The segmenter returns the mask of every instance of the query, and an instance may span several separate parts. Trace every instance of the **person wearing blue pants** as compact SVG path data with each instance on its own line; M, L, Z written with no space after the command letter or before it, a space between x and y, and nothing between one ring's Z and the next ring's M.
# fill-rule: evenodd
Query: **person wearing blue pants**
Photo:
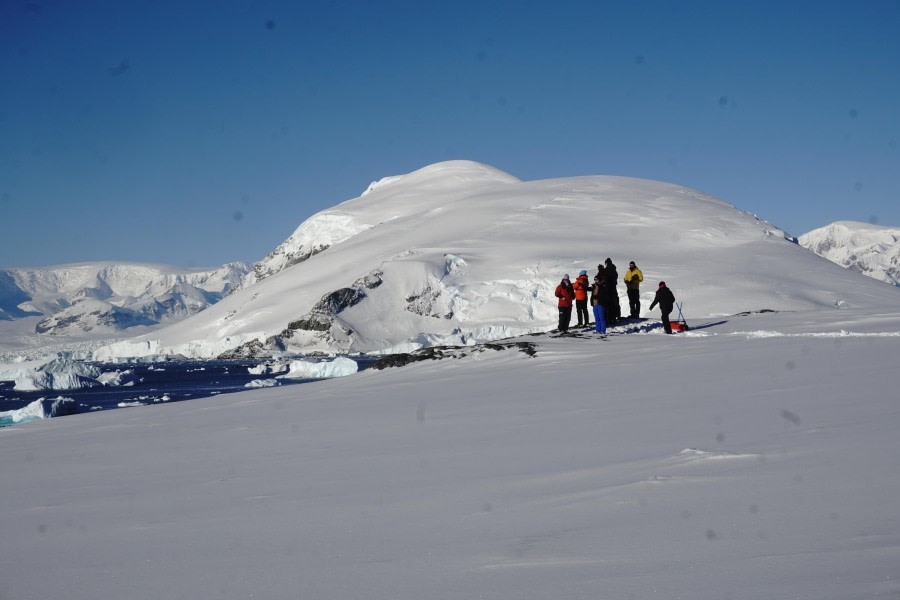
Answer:
M608 291L601 276L597 275L594 279L591 296L591 301L595 322L595 330L597 333L606 334L606 324L604 306L604 300Z

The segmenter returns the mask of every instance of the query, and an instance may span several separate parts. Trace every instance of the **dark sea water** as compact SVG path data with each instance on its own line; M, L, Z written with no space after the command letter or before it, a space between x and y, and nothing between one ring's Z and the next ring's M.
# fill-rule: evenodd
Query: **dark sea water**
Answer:
M53 400L60 397L72 400L57 403L58 414L52 416L122 408L133 406L185 401L230 392L245 391L252 388L244 387L252 381L270 379L274 375L256 375L248 373L248 368L257 366L261 361L218 360L214 361L169 361L158 363L121 365L95 364L102 372L132 370L134 382L131 386L101 386L72 390L15 391L13 382L0 382L0 428L35 419L50 416ZM307 379L278 379L279 386L294 385L311 381ZM34 404L44 398L39 405Z

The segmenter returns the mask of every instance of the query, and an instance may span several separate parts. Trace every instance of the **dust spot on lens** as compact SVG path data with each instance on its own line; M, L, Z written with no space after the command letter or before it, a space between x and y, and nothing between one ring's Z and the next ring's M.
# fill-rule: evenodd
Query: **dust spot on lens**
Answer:
M860 112L856 109L851 109L848 114L849 114L850 118L854 119L858 117Z
M785 364L785 369L789 371L791 371L795 369L795 365L794 361L788 360Z
M716 435L715 440L716 438L717 443L721 444L724 443L725 439L726 439L724 434L720 432Z
M724 95L719 97L718 102L719 108L723 108L727 106L729 102L729 100L727 96Z
M863 183L858 181L854 183L854 190L858 192L862 191L863 187Z
M267 30L271 30L275 29L276 25L275 21L271 19L270 19L265 22L265 26Z
M759 513L759 507L755 504L751 504L749 508L749 512L754 515Z
M869 223L874 225L877 224L878 224L879 220L878 216L876 215L871 215L869 218Z
M117 77L122 75L128 71L130 67L129 63L127 61L123 61L115 67L108 69L109 75L113 77Z
M639 65L643 65L645 62L645 56L641 55L637 55L635 58L635 63Z
M236 211L233 213L233 217L234 221L239 222L243 220L244 216L242 212L240 211Z
M784 409L779 412L782 418L794 425L798 427L801 423L801 418L796 414L788 410Z
M719 534L717 534L714 530L710 529L709 528L706 532L706 538L710 541L714 541L718 539L719 539Z

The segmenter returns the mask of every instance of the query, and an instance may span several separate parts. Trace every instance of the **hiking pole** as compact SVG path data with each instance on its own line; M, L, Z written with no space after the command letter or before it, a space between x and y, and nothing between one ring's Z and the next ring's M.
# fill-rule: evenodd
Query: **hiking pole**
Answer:
M676 303L676 307L678 308L679 316L679 321L683 326L684 330L688 330L688 326L683 316L682 309L683 302L681 303Z

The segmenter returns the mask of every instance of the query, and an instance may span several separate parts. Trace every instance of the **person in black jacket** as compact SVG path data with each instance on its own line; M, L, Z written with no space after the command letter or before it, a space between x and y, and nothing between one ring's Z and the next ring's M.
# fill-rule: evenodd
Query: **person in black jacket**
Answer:
M607 304L606 297L608 293L608 288L604 282L602 273L594 277L594 282L591 292L591 302L595 320L595 331L600 334L605 334L607 327L605 316L605 307Z
M613 324L621 319L621 311L620 302L616 286L618 282L618 273L616 267L610 258L606 258L605 263L605 281L610 288L609 301L606 317L608 324Z
M675 298L672 292L666 285L664 281L660 281L654 300L650 306L651 311L658 303L661 310L661 318L666 334L673 334L669 318L669 314L674 310Z

